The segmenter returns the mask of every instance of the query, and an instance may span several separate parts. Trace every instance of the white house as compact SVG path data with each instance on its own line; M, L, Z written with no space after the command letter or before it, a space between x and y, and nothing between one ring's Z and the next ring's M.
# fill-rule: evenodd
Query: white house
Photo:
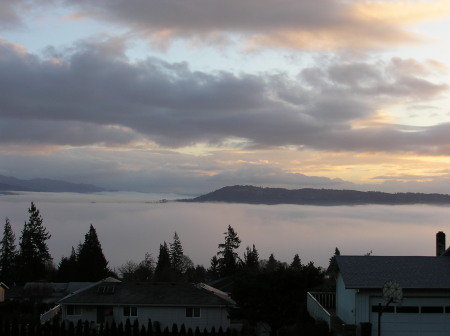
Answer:
M158 283L118 282L101 282L66 297L59 301L61 308L62 320L75 323L79 320L86 321L97 324L115 321L118 324L129 319L132 324L137 319L140 325L147 325L150 318L152 322L160 322L161 328L172 327L175 322L180 328L183 323L187 329L199 327L202 332L206 328L209 332L213 327L218 331L220 327L224 330L230 327L230 320L228 314L228 308L234 306L234 302L224 293L204 284L178 283Z
M331 309L322 307L322 313L327 313L330 318L335 314L344 324L356 326L358 334L364 335L364 329L371 326L371 335L378 335L378 312L380 303L385 311L381 317L381 330L383 336L430 336L449 335L450 329L450 256L435 257L409 256L339 256L336 258L339 270L336 280L335 306ZM382 291L383 285L388 281L394 281L399 284L402 289L403 298L401 302L388 304L383 298ZM326 306L323 299L324 294L309 294L310 301L312 296L316 298L316 302ZM320 316L309 307L310 314L314 317ZM326 314L322 319L327 320Z
M450 334L450 256L441 249L437 256L337 256L338 273L336 279L336 292L332 294L318 293L308 293L308 310L313 317L321 319L332 325L333 317L339 318L340 322L354 327L357 335L378 335L378 320L380 303L384 311L380 318L381 336L441 336ZM395 281L402 289L402 298L401 302L388 304L383 297L383 287L387 281Z

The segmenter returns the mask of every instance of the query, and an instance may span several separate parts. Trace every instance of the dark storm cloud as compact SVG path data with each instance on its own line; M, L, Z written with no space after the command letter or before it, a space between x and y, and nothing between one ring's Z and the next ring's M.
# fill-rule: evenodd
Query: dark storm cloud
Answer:
M398 101L433 98L447 89L446 85L433 83L426 78L426 67L420 73L388 72L395 61L373 64L361 63L352 65L336 62L306 69L294 80L286 75L214 73L191 71L185 63L170 63L154 58L132 63L124 55L124 45L119 39L100 43L80 43L68 52L53 52L59 58L41 58L30 54L19 47L5 41L0 41L0 104L1 126L5 131L0 140L8 143L8 138L19 139L16 131L28 141L76 146L99 143L125 143L145 137L163 146L179 147L199 143L219 144L232 137L247 139L250 144L268 146L289 145L306 146L323 150L419 150L423 147L448 145L448 137L443 136L450 128L448 124L411 130L398 125L377 125L373 128L353 129L352 122L370 117L386 101L392 103Z
M300 26L316 28L325 25L341 24L350 19L350 15L345 12L348 7L332 0L305 1L291 0L281 0L276 3L269 0L238 0L221 1L189 0L182 2L174 0L157 1L139 0L133 1L132 7L128 1L88 0L77 1L76 6L90 10L95 14L115 21L120 20L132 25L163 29L167 28L184 29L201 31L213 29L222 30L270 30L274 28L285 27L295 28Z
M109 126L105 125L96 125L89 123L73 121L63 121L48 120L44 121L38 120L0 120L0 143L9 144L31 144L39 142L40 144L82 146L97 143L107 146L126 144L141 138L136 133L122 127Z
M311 0L229 0L225 1L197 0L150 0L136 0L131 3L124 0L111 1L106 0L65 1L82 15L116 24L120 24L130 29L134 34L155 40L164 41L179 38L194 39L198 42L209 43L223 43L230 40L229 34L233 34L256 47L319 48L333 48L345 46L356 47L385 47L393 44L416 41L417 39L400 27L398 20L384 19L382 26L379 19L360 10L358 6L365 5L358 1Z

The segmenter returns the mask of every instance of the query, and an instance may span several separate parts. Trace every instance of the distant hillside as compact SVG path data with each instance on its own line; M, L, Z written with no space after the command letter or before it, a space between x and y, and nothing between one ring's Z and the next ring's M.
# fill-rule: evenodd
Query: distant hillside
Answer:
M191 199L179 200L185 202L216 202L237 203L260 204L288 204L311 205L347 205L370 204L385 204L389 205L412 204L450 204L450 195L444 194L404 193L365 192L350 190L315 189L309 188L291 190L280 188L266 188L250 186L228 186L207 194Z
M83 193L100 192L106 190L96 186L88 184L76 184L58 180L46 179L36 179L26 180L0 175L0 192L13 191L20 191L43 192L66 192Z

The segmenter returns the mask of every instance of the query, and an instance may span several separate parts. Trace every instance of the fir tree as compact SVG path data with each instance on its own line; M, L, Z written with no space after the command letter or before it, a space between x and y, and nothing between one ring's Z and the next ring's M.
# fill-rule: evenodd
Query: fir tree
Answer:
M259 254L257 250L253 244L252 250L248 245L244 254L244 268L250 271L258 271L259 269Z
M59 263L56 275L56 280L62 282L69 282L74 280L79 277L78 276L78 266L77 255L75 250L73 246L72 248L70 257L62 257L60 263Z
M276 260L273 253L272 252L270 256L265 267L265 271L268 272L272 272L277 271L280 267L280 262Z
M79 277L78 281L98 281L107 277L111 273L108 267L108 262L105 257L95 229L91 223L89 231L85 236L85 241L79 246L77 255L78 273Z
M0 277L1 281L7 284L11 284L14 280L15 261L16 261L17 254L15 242L15 236L12 230L10 222L8 218L6 218L4 228L3 237L0 243Z
M213 279L215 279L219 277L219 261L216 255L211 258L210 265L210 269L209 267L208 272Z
M183 266L184 262L183 258L184 254L183 255L183 250L178 234L175 232L173 239L173 243L170 244L170 258L171 266L176 272L181 273L183 270Z
M334 277L337 275L338 271L338 264L337 266L336 256L340 256L340 251L336 246L334 254L330 259L329 261L329 265L326 271L326 273L332 277Z
M239 258L237 252L234 251L239 248L241 241L238 236L234 229L229 225L226 233L225 231L225 242L218 246L221 250L217 254L221 257L218 259L219 265L219 272L221 276L227 276L236 273L237 269L237 262Z
M157 263L155 271L155 280L158 281L171 281L172 279L172 271L170 259L170 253L166 242L163 243L165 244L160 244L159 254Z
M302 269L301 259L300 258L298 254L295 254L295 255L292 262L289 267L291 270L296 271L301 271Z
M19 277L19 281L24 282L35 280L42 280L46 275L46 271L47 267L52 260L46 241L51 238L51 236L43 225L43 220L38 209L32 201L29 210L29 221L25 223L22 233L19 246L20 248L18 258Z

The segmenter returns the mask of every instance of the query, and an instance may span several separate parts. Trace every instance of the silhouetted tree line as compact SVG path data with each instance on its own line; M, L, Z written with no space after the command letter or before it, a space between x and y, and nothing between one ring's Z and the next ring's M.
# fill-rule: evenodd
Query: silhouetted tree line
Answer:
M175 232L171 243L162 242L159 247L159 252L156 262L150 253L145 253L143 260L137 262L130 260L118 267L118 275L108 267L108 261L104 255L95 227L90 223L89 231L85 234L84 241L75 248L71 248L70 256L63 256L55 268L46 242L52 237L44 225L42 216L32 201L29 211L29 220L25 223L17 247L10 221L6 218L2 240L0 242L0 280L9 285L37 281L52 281L59 282L82 281L97 281L110 276L120 277L123 281L166 281L177 282L182 281L199 282L231 276L244 272L255 272L276 270L287 265L276 260L273 254L269 256L268 260L260 260L258 252L255 245L247 246L242 259L237 252L241 241L233 227L229 225L224 235L224 241L218 245L218 251L211 259L210 267L206 269L200 265L195 266L191 259L185 254L178 234ZM300 266L298 254L297 264L296 268Z
M0 334L3 336L236 336L237 332L228 328L224 331L221 327L217 331L214 327L209 330L200 330L199 326L194 329L190 328L186 328L184 324L180 326L173 324L171 328L166 327L163 330L158 322L148 321L147 325L140 325L136 319L133 323L129 319L124 323L115 324L115 322L102 324L98 326L85 321L80 320L76 323L70 322L55 323L47 322L45 324L35 323L27 324L19 323L17 319L11 321L0 317Z
M218 245L218 252L210 259L210 267L206 269L198 264L195 268L190 258L185 254L178 234L175 231L172 243L162 243L159 247L159 254L156 262L148 252L142 261L136 262L129 260L117 269L123 281L184 281L195 282L222 281L228 282L228 288L224 291L229 291L239 308L230 312L231 316L248 321L251 327L261 321L269 324L274 335L285 325L309 326L311 322L306 312L306 292L324 285L326 271L310 262L303 264L298 254L295 254L290 264L277 260L273 253L266 259L261 259L255 245L247 246L242 257L237 252L242 241L232 226L228 225L223 242ZM79 281L98 281L110 275L116 276L109 268L95 229L91 224L83 242L76 249L72 247L70 256L62 258L56 269L48 266L52 259L45 242L50 238L37 208L31 203L29 221L24 224L18 251L14 243L15 238L8 219L6 219L3 238L0 249L0 278L19 283L46 279L60 282ZM111 324L96 331L99 335L122 335L120 325ZM86 328L68 325L60 335L81 335ZM36 273L30 273L22 268L21 262L31 266L24 258L29 258L40 266L33 266ZM335 275L336 269L335 256L341 252L336 248L334 257L330 257L329 276ZM177 335L173 330L161 331L155 329L155 336ZM186 331L188 336L199 336L205 334L198 332ZM13 321L8 324L9 332L15 327ZM124 325L125 335L129 335ZM94 333L93 329L89 327L89 332Z
M102 250L95 228L91 225L83 243L80 243L76 250L72 247L71 257L63 257L57 268L54 267L53 262L47 243L51 236L44 225L42 215L32 201L28 213L30 218L25 222L17 247L15 241L15 236L8 218L6 218L2 239L0 243L0 280L9 285L37 281L48 281L52 280L64 282L69 281L97 281L112 274Z

